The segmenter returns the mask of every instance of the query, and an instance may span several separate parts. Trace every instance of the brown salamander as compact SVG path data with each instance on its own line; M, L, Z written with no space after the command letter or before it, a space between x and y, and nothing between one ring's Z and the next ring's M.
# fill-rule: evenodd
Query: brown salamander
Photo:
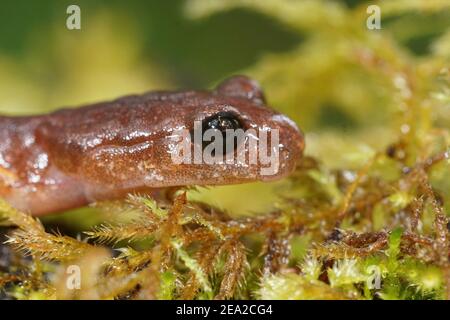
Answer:
M292 171L304 148L304 139L302 133L290 119L266 106L263 94L257 83L244 76L236 76L224 81L213 91L152 92L141 95L126 96L110 102L99 103L74 109L64 109L45 115L18 117L0 116L0 196L17 208L35 215L40 215L82 206L98 200L121 198L130 192L149 192L157 188L190 185L219 185L279 179ZM173 135L181 129L192 130L195 122L201 121L203 130L209 128L221 131L225 129L253 129L269 131L278 130L278 169L275 174L261 175L261 163L242 164L225 162L212 164L174 163L172 156L174 146ZM258 146L248 145L245 150L250 151Z

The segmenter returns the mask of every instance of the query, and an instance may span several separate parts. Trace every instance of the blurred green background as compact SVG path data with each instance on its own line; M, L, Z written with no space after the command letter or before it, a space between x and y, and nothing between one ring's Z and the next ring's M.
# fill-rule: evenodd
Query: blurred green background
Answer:
M380 149L389 143L397 124L391 121L398 110L398 102L390 79L363 68L350 59L356 48L372 50L384 58L391 57L394 64L435 59L447 59L450 55L450 1L276 1L272 0L244 1L138 1L98 0L94 1L30 0L2 0L0 7L0 113L21 115L47 112L63 106L72 106L154 89L209 88L232 73L247 73L262 83L270 104L289 115L307 134L307 153L318 156L331 167L363 162L364 158L352 151L366 153L369 148ZM261 211L275 205L278 195L274 190L282 190L284 181L268 185L256 184L233 187L216 188L193 195L240 214ZM382 7L382 31L372 31L365 28L366 6L378 2ZM81 30L66 30L66 9L71 3L81 6ZM435 111L443 126L448 126L449 108Z
M67 30L65 24L67 16L66 9L74 1L7 1L2 1L0 16L0 53L2 68L2 94L0 103L2 111L17 113L39 112L43 109L52 109L63 105L113 97L123 94L155 88L204 88L229 75L253 64L265 53L286 51L294 47L302 39L293 32L266 16L246 10L234 10L199 20L189 19L183 13L184 1L76 1L81 8L82 30ZM6 103L8 99L13 100L17 94L25 95L23 103L16 103L14 108ZM28 101L25 97L34 93L38 100Z

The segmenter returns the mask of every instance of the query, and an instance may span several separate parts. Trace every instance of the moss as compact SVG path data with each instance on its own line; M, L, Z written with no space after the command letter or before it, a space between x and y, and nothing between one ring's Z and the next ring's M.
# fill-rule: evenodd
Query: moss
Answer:
M0 202L1 224L11 226L6 245L13 249L7 268L0 269L0 284L8 296L20 299L213 299L450 299L450 281L448 211L450 200L449 176L450 117L448 110L450 87L448 32L436 32L429 52L418 57L411 55L388 30L370 32L362 27L366 19L365 4L348 6L336 1L269 1L187 1L186 14L196 19L218 12L241 7L270 16L306 39L296 48L287 52L262 57L258 63L244 71L262 82L271 104L290 115L307 133L307 153L289 179L263 187L259 184L245 187L208 190L180 189L171 197L154 199L141 195L131 195L125 200L95 204L96 218L87 223L76 223L82 215L66 214L62 221L88 230L75 237L47 232L41 222ZM395 31L403 23L402 16L421 8L426 12L449 11L444 2L422 7L407 1L380 2L383 14L395 17ZM78 289L67 286L77 273L67 272L71 266L79 267L82 286ZM238 200L245 188L251 194L249 202L241 206ZM323 123L331 104L334 116ZM342 129L342 120L351 119L351 126ZM258 196L270 200L262 206ZM46 218L46 225L59 222L55 221ZM412 35L403 35L404 39L414 39Z

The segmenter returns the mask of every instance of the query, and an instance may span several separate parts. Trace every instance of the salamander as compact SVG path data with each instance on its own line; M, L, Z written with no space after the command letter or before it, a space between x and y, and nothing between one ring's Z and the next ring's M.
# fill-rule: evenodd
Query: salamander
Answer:
M302 155L305 144L303 134L292 120L267 106L263 93L257 82L245 76L235 76L225 80L211 91L160 91L122 97L113 101L98 103L77 108L66 108L47 114L31 116L0 116L0 196L16 208L34 215L41 215L83 206L96 201L120 198L131 192L150 192L161 188L191 185L221 185L281 179L291 172ZM261 173L262 163L236 163L226 162L210 164L202 163L175 163L173 157L174 143L173 136L182 129L192 131L196 122L201 124L201 130L250 129L278 132L277 172L269 175ZM246 151L257 151L258 145L245 144Z

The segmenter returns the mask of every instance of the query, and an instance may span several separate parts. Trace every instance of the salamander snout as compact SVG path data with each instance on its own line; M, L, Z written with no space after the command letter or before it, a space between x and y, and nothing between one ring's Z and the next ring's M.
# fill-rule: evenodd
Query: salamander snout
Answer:
M305 145L304 135L294 122L289 118L282 114L274 114L268 122L268 125L271 129L271 131L276 131L278 136L278 143L277 150L271 150L273 154L278 154L278 171L273 175L261 176L261 180L265 180L267 181L281 178L291 173L295 168L298 162L302 156ZM271 134L272 138L276 137L276 135ZM276 146L272 144L273 148Z
M277 112L266 104L265 95L257 82L245 76L236 76L226 80L219 85L215 92L224 98L223 102L214 114L206 118L207 127L241 129L245 131L245 138L234 140L226 139L224 134L225 142L237 142L237 146L245 146L246 161L241 168L246 168L244 172L237 171L242 163L238 149L235 155L235 163L227 168L227 173L236 180L254 180L269 181L278 179L286 176L293 171L302 155L305 143L303 134L294 122L286 116Z

